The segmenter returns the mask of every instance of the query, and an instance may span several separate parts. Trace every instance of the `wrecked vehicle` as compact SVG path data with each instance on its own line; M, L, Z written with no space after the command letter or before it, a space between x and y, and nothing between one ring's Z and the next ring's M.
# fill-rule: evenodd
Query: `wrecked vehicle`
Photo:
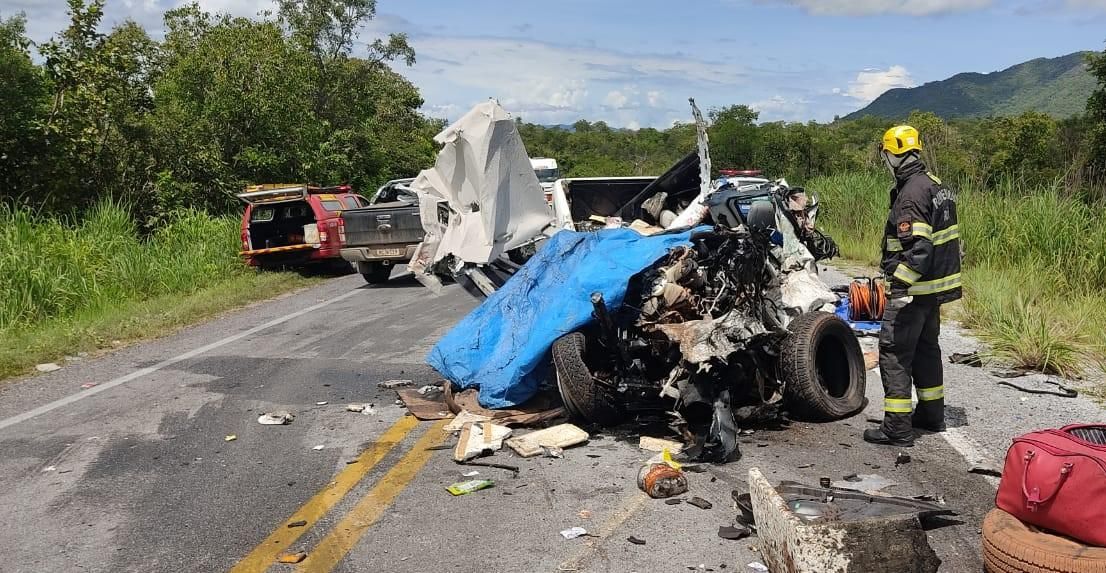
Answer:
M413 178L391 180L380 187L367 206L342 212L347 241L341 251L342 258L352 263L368 284L378 284L387 282L395 265L407 262L413 255L424 234L423 227L420 221L419 199L409 188Z
M300 267L315 266L346 270L349 266L340 257L340 250L346 243L344 223L340 216L343 210L360 208L368 202L348 186L321 187L305 184L262 184L247 186L244 192L236 196L246 204L240 227L241 250L239 254L249 266L264 268Z
M850 327L830 312L837 298L818 277L816 261L836 254L833 240L816 230L817 199L781 180L733 184L726 178L712 182L705 125L693 104L699 130L699 148L655 180L618 184L627 199L591 194L575 195L571 205L554 191L554 215L526 203L528 178L519 179L520 187L488 184L487 165L509 175L528 171L525 159L513 166L477 159L481 169L464 170L463 158L447 142L435 168L418 176L427 186L422 202L424 220L436 213L435 225L427 227L426 258L411 261L417 276L449 273L488 299L437 343L427 361L459 388L478 388L481 406L502 409L524 403L547 381L554 381L567 410L575 417L605 426L633 420L667 422L693 444L687 452L699 460L728 461L738 458L738 430L787 413L814 421L848 417L864 408L864 359ZM445 140L498 133L501 138L464 142L486 156L511 159L494 148L521 149L514 127L466 128L464 122L507 116L496 107L474 111L443 133ZM569 231L598 223L597 214L605 229L594 232ZM532 248L521 265L513 257L526 245ZM448 174L466 173L460 184Z
M781 409L814 422L846 418L864 407L864 369L861 348L849 326L831 313L816 310L835 300L818 289L802 269L787 270L783 246L772 244L772 225L776 220L771 203L763 202L735 227L718 226L693 232L690 246L674 247L663 260L632 278L623 305L609 310L601 295L591 296L596 321L555 341L552 350L557 386L567 410L576 416L602 425L616 425L631 417L666 420L694 445L688 452L702 459L727 462L739 456L737 438L740 428L779 416Z

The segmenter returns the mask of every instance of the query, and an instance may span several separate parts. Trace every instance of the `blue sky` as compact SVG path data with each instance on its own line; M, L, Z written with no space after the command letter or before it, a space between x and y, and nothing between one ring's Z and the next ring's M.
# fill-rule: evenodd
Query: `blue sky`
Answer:
M682 0L561 0L553 2L486 0L378 0L378 17L362 32L363 43L390 32L407 32L418 56L415 67L396 66L421 89L427 114L454 120L475 103L492 96L525 120L544 124L570 123L578 119L602 120L619 127L664 126L690 120L686 99L694 96L703 108L743 102L761 111L761 120L826 120L858 109L887 89L918 85L966 71L991 72L1037 57L1054 57L1080 50L1102 50L1106 45L1106 0ZM0 16L26 11L32 38L43 41L66 23L63 0L0 0ZM133 18L157 36L162 12L176 0L108 0L106 22ZM271 6L269 0L201 0L205 9L250 16Z

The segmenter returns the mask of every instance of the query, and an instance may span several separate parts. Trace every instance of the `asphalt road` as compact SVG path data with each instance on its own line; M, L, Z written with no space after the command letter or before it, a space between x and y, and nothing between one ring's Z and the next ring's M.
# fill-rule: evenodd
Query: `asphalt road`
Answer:
M406 275L382 287L367 287L354 275L331 280L321 286L250 307L168 337L103 356L65 363L61 371L0 384L0 572L88 571L330 571L359 572L686 571L690 568L741 571L758 558L755 538L730 542L717 538L718 526L731 524L735 513L729 492L743 487L749 467L759 467L771 478L816 483L822 475L837 479L852 473L879 474L898 483L889 494L939 493L960 516L928 532L945 571L980 571L978 526L994 497L993 481L966 471L977 459L998 465L1011 436L1034 428L1105 419L1100 408L1088 400L1022 394L999 386L984 370L949 365L946 383L953 430L921 438L909 464L895 466L897 450L867 445L858 438L882 399L877 372L869 373L870 411L846 421L758 432L744 439L742 460L690 475L691 493L714 503L710 510L647 499L636 487L637 468L651 455L636 448L636 438L617 432L595 432L588 444L567 450L565 459L521 459L504 450L494 460L522 467L518 478L501 469L475 468L496 487L456 498L443 488L474 468L456 466L442 446L453 442L434 422L416 423L378 382L410 378L419 386L440 380L422 361L431 344L476 303L455 286L436 298ZM296 420L285 426L260 426L258 415L277 410L294 411ZM953 327L944 335L946 351L961 351L977 345ZM310 555L298 566L274 563L278 554L302 550ZM585 527L592 535L567 541L558 532L573 526ZM346 412L346 403L374 403L372 415ZM646 540L645 546L627 543L629 535Z

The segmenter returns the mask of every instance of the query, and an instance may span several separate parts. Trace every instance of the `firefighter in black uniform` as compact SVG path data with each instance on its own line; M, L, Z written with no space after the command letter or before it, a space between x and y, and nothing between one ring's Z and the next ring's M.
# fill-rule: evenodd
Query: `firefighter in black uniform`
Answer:
M891 208L885 227L882 249L882 269L890 284L889 298L881 326L879 363L885 393L884 418L881 428L865 430L863 439L872 443L905 447L914 445L914 428L936 432L945 431L943 371L939 342L940 326L940 306L961 298L961 257L955 193L927 171L919 156L922 148L918 131L910 126L899 126L886 131L880 147L880 155L895 176L895 185L891 192ZM911 386L916 388L918 403L912 414Z

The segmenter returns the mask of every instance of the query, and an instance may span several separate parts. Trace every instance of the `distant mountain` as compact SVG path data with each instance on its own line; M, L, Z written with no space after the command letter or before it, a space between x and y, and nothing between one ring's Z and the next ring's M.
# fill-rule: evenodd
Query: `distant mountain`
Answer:
M850 120L868 115L893 119L904 118L913 110L929 111L945 118L955 118L1017 115L1030 110L1043 112L1058 118L1069 117L1083 112L1088 98L1096 87L1096 80L1085 67L1084 51L1055 58L1039 58L993 73L962 73L945 80L928 83L918 87L893 89L883 94L866 107L845 117Z
M548 129L552 129L565 131L570 132L575 132L575 124L544 124L541 126Z

